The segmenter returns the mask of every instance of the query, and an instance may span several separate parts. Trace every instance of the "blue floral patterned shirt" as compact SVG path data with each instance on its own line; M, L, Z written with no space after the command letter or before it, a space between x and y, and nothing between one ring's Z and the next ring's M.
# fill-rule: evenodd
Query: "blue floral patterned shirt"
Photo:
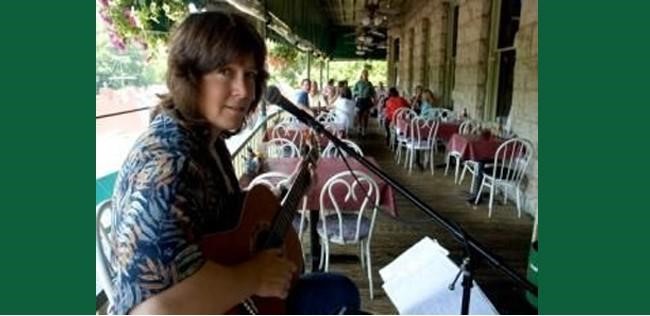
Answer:
M206 261L198 247L203 234L224 230L233 227L238 220L243 196L237 182L228 151L222 138L211 136L207 128L196 128L190 129L168 114L163 113L156 116L145 133L139 137L118 174L113 195L112 230L110 241L112 249L110 260L116 274L112 281L115 294L111 299L110 314L126 314L134 307L148 298L157 294L195 273Z

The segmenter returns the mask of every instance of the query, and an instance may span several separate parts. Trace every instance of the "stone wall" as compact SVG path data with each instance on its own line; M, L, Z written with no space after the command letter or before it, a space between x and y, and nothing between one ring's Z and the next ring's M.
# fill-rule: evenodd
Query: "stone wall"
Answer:
M514 73L513 101L510 114L514 131L519 136L530 140L533 144L535 152L527 175L526 202L525 207L527 212L535 214L537 209L538 189L538 75L538 0L522 1L522 9L519 30L515 38L516 58Z
M460 0L459 7L457 53L455 71L455 84L452 96L455 110L462 111L466 108L470 117L482 119L484 107L487 70L487 59L488 55L490 8L490 0Z
M434 1L421 0L412 2L398 25L388 30L388 37L392 40L396 38L400 38L399 82L398 88L401 93L412 93L411 88L428 81L427 87L437 94L441 94L444 75L444 69L447 23L447 15L446 4L441 1ZM424 24L428 22L428 38L424 38ZM411 46L411 29L413 29L414 38ZM411 70L409 65L413 65L412 74L412 80L409 80ZM393 67L392 59L389 59L389 68ZM390 79L395 74L390 73ZM413 60L410 62L411 54ZM427 67L423 63L428 63Z
M401 93L411 93L408 88L421 84L424 76L422 64L424 60L429 63L428 86L433 92L439 95L442 91L446 79L444 72L445 67L449 12L448 2L419 0L409 2L401 21L387 31L390 39L400 38L399 82L398 87ZM519 30L515 38L516 60L514 73L513 100L510 115L512 126L516 134L531 141L534 146L535 153L527 174L526 199L524 207L528 213L535 213L537 209L538 187L538 59L538 17L537 0L522 1ZM466 108L470 117L483 119L485 110L486 87L491 0L459 0L459 7L457 51L455 69L455 83L452 97L455 109L459 112ZM429 39L425 40L422 36L424 18L429 20ZM413 80L409 83L409 58L412 52L413 59ZM423 45L428 45L428 56L422 56ZM413 28L415 37L411 46L410 33ZM389 68L393 65L389 58Z

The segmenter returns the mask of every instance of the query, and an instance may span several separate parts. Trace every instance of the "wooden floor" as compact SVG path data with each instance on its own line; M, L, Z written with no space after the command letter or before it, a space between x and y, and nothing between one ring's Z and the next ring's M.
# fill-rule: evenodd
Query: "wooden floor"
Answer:
M466 201L468 194L470 180L466 179L462 186L454 185L452 172L449 176L444 176L444 168L435 170L435 175L431 175L430 170L422 171L414 169L410 175L402 165L397 165L386 145L383 132L378 129L375 122L371 122L372 129L365 137L356 137L352 134L351 139L359 144L366 155L374 157L385 172L409 189L435 210L444 216L459 223L468 233L502 259L520 275L525 276L533 222L529 215L522 214L521 218L517 217L516 209L510 202L507 206L495 201L492 217L488 218L487 202L473 208ZM375 298L371 301L369 297L367 277L362 273L358 259L330 261L330 271L341 272L351 278L359 287L362 298L362 309L372 314L397 314L397 311L383 291L382 284L378 271L419 240L426 236L436 239L451 252L450 257L458 264L462 255L462 246L442 228L431 221L427 215L418 210L399 194L396 197L399 216L397 220L385 215L378 215L371 247ZM503 274L482 261L475 274L477 282L501 314L534 314L538 312L524 300L523 291L516 288L513 282ZM333 247L332 254L358 255L358 246ZM436 164L444 162L444 158L441 153L436 159Z

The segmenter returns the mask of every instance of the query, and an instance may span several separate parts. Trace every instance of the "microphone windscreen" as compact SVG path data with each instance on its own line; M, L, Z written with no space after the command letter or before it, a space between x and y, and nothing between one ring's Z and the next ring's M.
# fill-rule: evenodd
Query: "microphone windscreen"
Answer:
M281 102L284 98L278 88L272 85L271 85L267 87L264 98L267 102L274 104L280 104Z

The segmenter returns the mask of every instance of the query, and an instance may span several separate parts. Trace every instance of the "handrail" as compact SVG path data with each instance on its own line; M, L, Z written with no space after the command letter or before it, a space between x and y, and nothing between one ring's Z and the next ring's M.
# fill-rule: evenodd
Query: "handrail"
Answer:
M152 106L144 106L146 107L142 107L134 109L133 109L117 112L105 114L97 116L96 115L96 120L110 117L117 116L130 113L135 112L146 110L152 108Z

